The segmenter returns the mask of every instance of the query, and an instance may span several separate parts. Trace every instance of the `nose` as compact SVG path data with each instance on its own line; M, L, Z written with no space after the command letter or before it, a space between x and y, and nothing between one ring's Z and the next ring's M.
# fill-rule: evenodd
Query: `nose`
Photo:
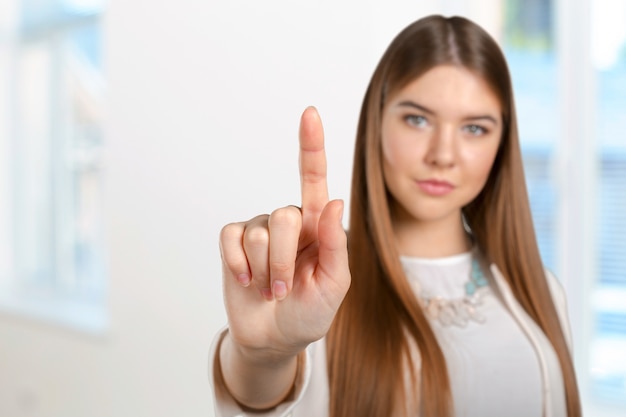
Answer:
M426 162L430 165L441 167L449 167L454 165L456 158L456 141L454 128L450 126L438 126L433 131L429 144L427 152L425 156Z

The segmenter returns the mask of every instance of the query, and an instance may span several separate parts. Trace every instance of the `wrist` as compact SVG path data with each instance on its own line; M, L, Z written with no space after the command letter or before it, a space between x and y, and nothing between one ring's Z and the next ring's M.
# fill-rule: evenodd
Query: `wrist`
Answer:
M298 372L298 353L292 354L288 352L278 352L266 349L253 349L241 346L235 342L227 332L222 341L219 350L219 354L224 382L226 388L236 402L246 409L257 410L265 410L273 407L288 399L293 392Z
M237 359L250 366L258 367L271 368L280 367L292 361L302 352L306 349L307 344L300 345L290 345L266 341L260 345L254 344L245 337L241 337L233 332L229 329L224 338L224 342L228 345L228 348Z

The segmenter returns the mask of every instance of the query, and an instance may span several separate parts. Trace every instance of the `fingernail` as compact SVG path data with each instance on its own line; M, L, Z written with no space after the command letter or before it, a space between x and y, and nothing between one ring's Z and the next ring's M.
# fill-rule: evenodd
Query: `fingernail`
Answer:
M244 273L245 274L239 274L237 277L237 279L240 284L245 287L249 286L250 282L251 282L250 277L249 275Z
M268 301L272 301L273 299L273 297L272 292L270 288L261 288L260 291L263 297Z
M287 294L287 288L285 282L278 280L277 280L273 282L273 290L274 296L277 300L281 300L285 298Z

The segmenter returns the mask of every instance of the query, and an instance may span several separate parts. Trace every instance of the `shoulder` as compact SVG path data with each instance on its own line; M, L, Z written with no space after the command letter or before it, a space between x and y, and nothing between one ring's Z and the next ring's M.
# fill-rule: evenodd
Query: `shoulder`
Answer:
M566 293L561 283L553 273L549 269L544 269L544 275L550 294L552 300L566 341L570 350L572 349L572 339L570 327L568 309L567 304ZM498 268L495 264L491 264L490 268L493 276L502 296L509 306L516 306L517 302L506 280Z
M566 310L567 306L565 291L561 283L551 271L547 267L544 271L545 279L548 285L549 290L554 303L557 310ZM505 292L510 292L510 288L506 280L497 265L491 263L490 268L491 272L501 290L506 290Z
M564 288L562 284L559 280L550 270L546 268L545 273L546 278L550 291L552 297L557 308L558 309L566 309L567 307L566 293Z

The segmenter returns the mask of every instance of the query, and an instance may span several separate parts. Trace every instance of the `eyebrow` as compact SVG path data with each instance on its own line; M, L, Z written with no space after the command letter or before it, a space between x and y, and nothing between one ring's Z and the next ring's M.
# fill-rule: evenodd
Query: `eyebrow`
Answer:
M397 104L400 107L407 107L414 108L430 115L434 115L435 113L434 111L424 106L419 104L412 101L406 100L408 101L403 101ZM469 121L482 120L486 120L490 121L496 125L499 124L498 120L492 116L488 114L484 115L480 115L470 116L463 119Z

